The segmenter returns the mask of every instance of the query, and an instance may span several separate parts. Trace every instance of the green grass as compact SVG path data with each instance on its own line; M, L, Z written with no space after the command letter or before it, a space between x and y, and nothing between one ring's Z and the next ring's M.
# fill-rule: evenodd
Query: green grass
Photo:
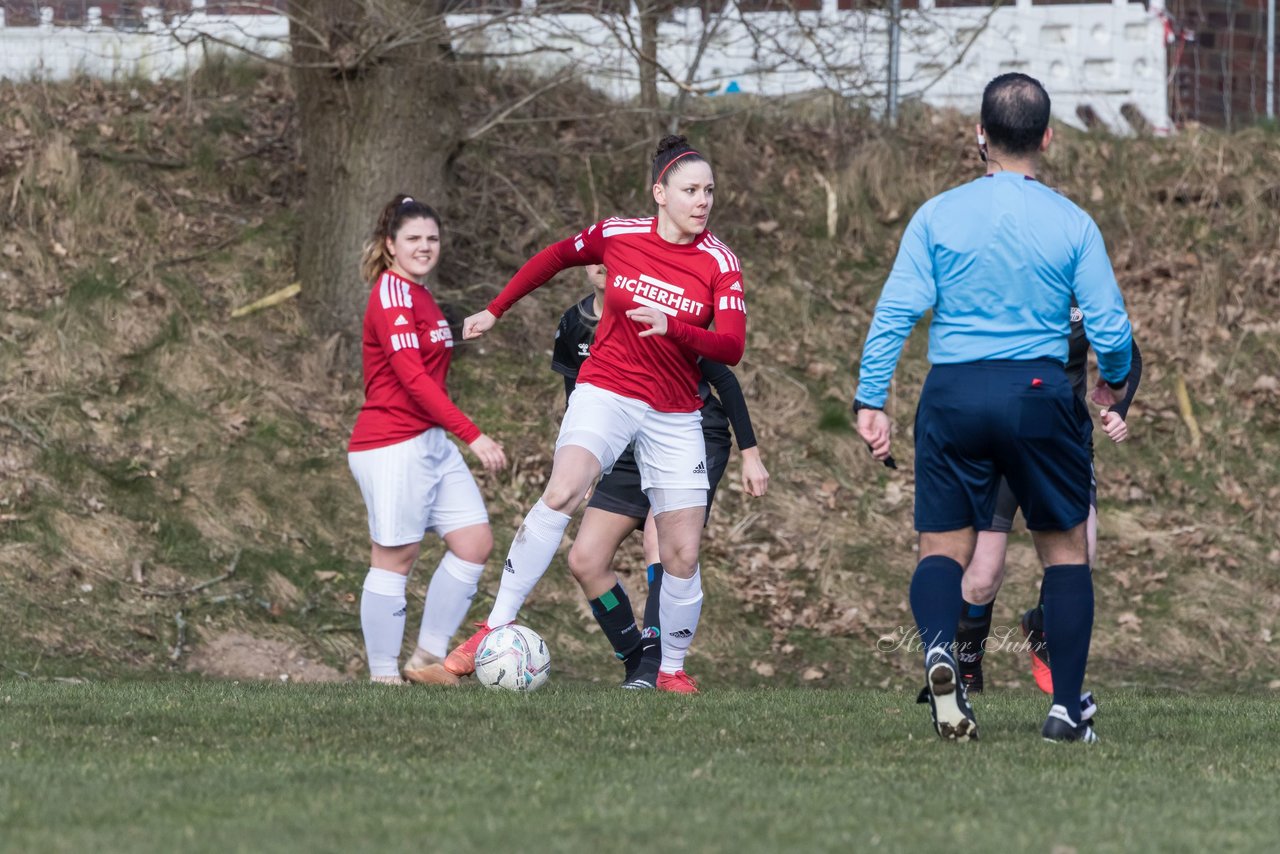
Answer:
M984 741L967 745L942 744L928 729L927 714L908 692L712 689L695 698L630 693L560 681L532 696L343 685L318 687L176 681L87 684L0 682L0 850L243 850L586 851L645 848L679 851L983 850L995 839L1007 851L1127 851L1272 850L1280 822L1273 805L1280 753L1270 748L1280 713L1273 699L1257 696L1176 697L1116 691L1103 698L1099 746L1047 745L1037 735L1046 702L1030 693L996 693L978 700Z
M67 302L73 308L83 309L93 303L105 300L119 301L122 297L121 283L105 268L96 268L91 270L81 272L75 276L68 291Z
M855 430L849 408L842 403L824 401L821 406L821 412L819 417L818 428L822 431L844 433L853 433Z

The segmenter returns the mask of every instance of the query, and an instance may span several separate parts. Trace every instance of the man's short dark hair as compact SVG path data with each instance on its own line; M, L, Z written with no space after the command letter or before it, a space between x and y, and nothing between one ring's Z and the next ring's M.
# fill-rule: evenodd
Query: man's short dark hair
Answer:
M1042 84L1037 80L1025 74L1014 72L1000 75L992 80L984 90L981 109L981 121L989 144L1009 154L1022 155L1034 153L1038 148L1048 126L1050 115L1050 99Z

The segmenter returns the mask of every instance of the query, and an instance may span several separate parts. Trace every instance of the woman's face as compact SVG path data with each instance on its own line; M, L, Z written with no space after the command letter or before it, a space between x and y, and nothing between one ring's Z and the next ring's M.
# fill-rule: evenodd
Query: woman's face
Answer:
M602 296L605 289L606 280L605 267L602 265L588 265L584 268L588 279L598 296Z
M387 251L392 259L392 270L402 277L421 282L437 264L440 253L440 236L439 225L435 220L427 218L415 218L404 222L394 237L388 237L386 241Z
M653 190L655 200L671 222L684 235L696 236L705 230L713 202L714 181L710 165L704 161L696 161L686 164L677 164L678 168L668 173L667 184L655 184Z

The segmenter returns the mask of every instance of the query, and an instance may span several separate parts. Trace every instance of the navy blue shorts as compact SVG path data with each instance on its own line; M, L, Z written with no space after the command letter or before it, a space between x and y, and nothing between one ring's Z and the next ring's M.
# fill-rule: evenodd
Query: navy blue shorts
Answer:
M612 470L597 483L587 506L608 512L637 519L637 527L642 527L649 513L650 505L647 497L641 488L641 476L631 448L628 447L616 462ZM718 484L725 473L731 449L731 439L727 432L722 435L704 432L709 485L707 497L707 515L708 519Z
M999 533L1011 533L1014 519L1018 509L1017 499L1010 488L1006 479L1002 477L1000 481L999 493L990 527L979 529ZM1090 507L1096 510L1097 504L1096 474L1091 467L1090 490L1089 495Z
M1089 414L1074 393L1062 364L1053 360L995 361L933 366L925 382L915 420L915 528L923 533L966 529L990 530L1002 476L1006 479L1030 530L1068 530L1088 519L1091 472L1090 458L1084 426Z

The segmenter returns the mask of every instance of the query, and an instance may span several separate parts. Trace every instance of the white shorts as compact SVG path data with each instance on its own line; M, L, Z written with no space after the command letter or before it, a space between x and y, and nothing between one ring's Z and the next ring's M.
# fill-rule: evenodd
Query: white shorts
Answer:
M608 473L627 446L632 444L643 489L709 489L700 412L670 413L657 411L647 403L586 384L579 384L571 395L556 445L557 450L566 445L583 447L595 455L604 473Z
M361 490L367 508L371 541L381 546L395 547L421 541L429 529L441 536L464 527L489 522L481 493L459 450L448 438L444 428L433 428L413 438L387 447L348 453L349 466Z

